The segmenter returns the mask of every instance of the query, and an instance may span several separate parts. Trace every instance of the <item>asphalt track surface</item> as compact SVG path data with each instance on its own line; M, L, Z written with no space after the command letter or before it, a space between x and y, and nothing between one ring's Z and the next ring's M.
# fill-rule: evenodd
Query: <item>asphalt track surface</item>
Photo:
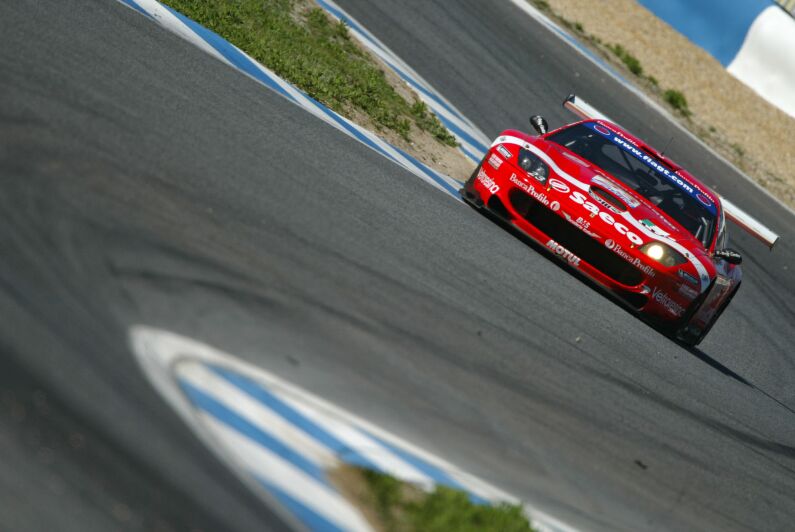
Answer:
M774 253L735 230L733 243L745 256L745 284L700 350L684 350L549 260L463 205L121 5L108 1L22 1L0 3L0 393L0 530L258 530L283 527L187 430L143 378L127 347L127 327L140 322L191 336L250 360L435 452L573 524L596 530L788 530L795 517L795 393L793 217L676 130L623 88L508 3L344 0L340 4L417 70L490 136L507 127L525 127L526 116L540 111L555 125L569 119L559 107L561 96L573 91L657 146L676 135L670 154L783 236Z

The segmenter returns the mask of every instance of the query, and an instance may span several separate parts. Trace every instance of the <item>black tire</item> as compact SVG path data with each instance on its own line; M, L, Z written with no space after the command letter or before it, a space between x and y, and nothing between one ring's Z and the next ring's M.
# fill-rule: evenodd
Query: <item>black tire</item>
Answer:
M693 331L689 326L689 321L698 309L703 301L699 301L697 307L695 304L693 311L688 315L687 320L676 332L676 338L682 343L690 347L695 347L704 339L729 305L739 289L741 283L738 284L718 311L716 312L702 331L698 332Z
M464 201L477 209L482 209L482 201L479 205L474 190L474 185L476 178L485 158L481 162L476 165L473 172L459 191L460 196Z

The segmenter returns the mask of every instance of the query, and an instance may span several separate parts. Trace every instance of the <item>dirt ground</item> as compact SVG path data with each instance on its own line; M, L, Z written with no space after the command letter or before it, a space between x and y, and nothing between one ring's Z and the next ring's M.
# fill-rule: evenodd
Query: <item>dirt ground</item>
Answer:
M619 44L640 60L644 73L658 79L659 89L651 90L650 84L636 78L640 86L662 101L659 95L664 89L676 89L684 93L693 116L681 119L682 123L758 183L791 207L795 207L795 119L770 104L728 73L717 60L691 42L634 0L546 0L553 13L572 23L580 23L583 34L595 37L605 44ZM585 39L586 43L596 47L614 63L620 65L628 79L635 77L603 46L597 46ZM691 170L698 177L698 169Z
M371 131L375 132L382 138L394 146L399 148L434 169L461 182L465 181L472 172L475 164L466 157L456 148L445 145L436 139L429 133L420 129L412 124L408 142L395 132L387 129L380 128L363 112L353 109L348 109L341 113L347 118ZM359 46L385 74L387 81L396 91L402 97L409 102L419 99L413 89L376 56L360 43L352 38ZM295 5L296 14L301 11L319 7L313 0L299 0Z
M379 130L373 122L365 113L351 110L343 113L347 118L377 134L392 145L401 149L432 168L463 183L472 172L475 164L467 158L457 149L441 143L429 133L420 129L413 125L409 134L410 142L406 141L394 131L383 129ZM361 48L367 52L375 63L383 70L390 85L405 99L410 102L417 97L412 88L400 78L376 56L368 51L362 46Z

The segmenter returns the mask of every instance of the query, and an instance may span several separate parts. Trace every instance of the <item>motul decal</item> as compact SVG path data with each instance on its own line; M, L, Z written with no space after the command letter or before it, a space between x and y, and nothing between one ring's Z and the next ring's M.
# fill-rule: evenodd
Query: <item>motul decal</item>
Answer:
M552 250L555 254L559 256L565 260L570 264L574 266L579 266L581 259L575 255L563 246L559 244L554 240L549 240L546 245L546 247Z

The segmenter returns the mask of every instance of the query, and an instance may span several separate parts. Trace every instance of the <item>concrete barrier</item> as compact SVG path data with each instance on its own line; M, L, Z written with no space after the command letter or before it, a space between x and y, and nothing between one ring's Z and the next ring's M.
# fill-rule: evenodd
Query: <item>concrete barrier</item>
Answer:
M690 0L639 0L641 4L713 56L733 75L771 103L795 118L795 19L770 0L701 0L697 2Z

